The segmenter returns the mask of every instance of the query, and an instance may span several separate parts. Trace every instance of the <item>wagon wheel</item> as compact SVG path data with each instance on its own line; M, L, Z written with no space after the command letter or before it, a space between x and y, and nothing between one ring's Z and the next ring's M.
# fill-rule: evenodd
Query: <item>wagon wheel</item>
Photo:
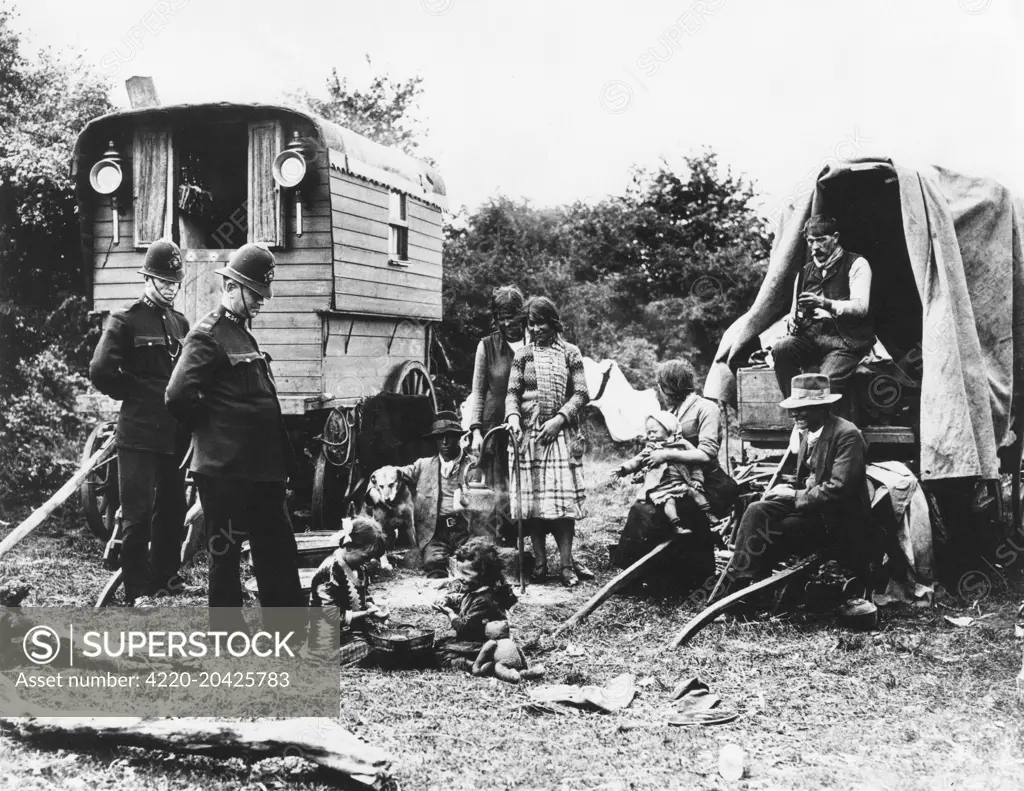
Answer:
M311 509L312 530L316 531L337 529L345 512L345 507L350 491L356 452L354 427L351 412L338 408L329 414L320 437L321 447L314 470Z
M82 483L79 490L81 502L89 529L99 538L104 541L108 540L114 529L114 517L119 506L118 471L116 450L111 446L111 455L97 466ZM83 449L82 462L86 462L101 446L114 430L114 422L99 424L90 434Z
M433 384L426 366L418 361L406 361L392 370L385 383L384 388L387 392L406 395L425 395L429 396L435 414L437 410L436 395Z

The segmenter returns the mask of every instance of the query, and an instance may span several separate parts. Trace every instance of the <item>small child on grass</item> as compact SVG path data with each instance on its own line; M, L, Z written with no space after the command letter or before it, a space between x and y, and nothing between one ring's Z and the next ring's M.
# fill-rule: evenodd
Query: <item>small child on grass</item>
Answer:
M694 450L694 445L678 435L678 421L669 411L660 410L647 417L645 422L646 444L642 452L612 471L611 475L618 478L634 473L634 481L642 484L637 493L637 501L646 500L662 509L677 535L689 535L692 531L682 527L675 500L680 497L690 497L705 513L711 510L704 493L704 478L701 466L670 462L655 464L650 463L650 456L654 451L663 449Z
M498 550L490 538L474 537L457 549L455 555L454 579L448 583L448 592L433 605L435 610L445 615L455 633L454 637L439 642L435 648L435 657L440 668L471 672L474 662L486 640L485 628L488 621L507 621L509 608L516 603L517 599L511 587L505 579Z
M387 608L376 605L369 595L365 567L371 560L380 558L385 553L385 538L383 530L377 521L367 516L358 516L351 520L345 519L337 538L339 548L321 563L313 577L310 593L310 605L313 610L309 633L309 646L322 655L327 655L333 648L327 641L333 630L319 627L317 615L340 627L341 639L341 666L354 665L365 659L371 651L366 639L367 632L389 618Z

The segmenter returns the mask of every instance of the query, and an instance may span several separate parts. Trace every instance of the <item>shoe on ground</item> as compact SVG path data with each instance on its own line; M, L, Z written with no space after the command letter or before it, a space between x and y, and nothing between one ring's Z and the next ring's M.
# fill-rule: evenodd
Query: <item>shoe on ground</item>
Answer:
M579 583L579 578L571 566L566 566L561 568L560 577L563 584L567 587L576 587Z
M855 598L847 601L837 609L837 613L840 623L847 628L869 630L877 629L878 617L878 610L876 605L862 598Z
M595 578L595 574L587 567L582 563L577 560L573 560L572 567L573 570L580 580L592 580Z
M534 568L531 574L531 582L538 584L542 584L547 581L548 571L546 564L537 564Z
M157 600L152 596L142 595L129 602L129 606L136 608L151 608L159 606Z

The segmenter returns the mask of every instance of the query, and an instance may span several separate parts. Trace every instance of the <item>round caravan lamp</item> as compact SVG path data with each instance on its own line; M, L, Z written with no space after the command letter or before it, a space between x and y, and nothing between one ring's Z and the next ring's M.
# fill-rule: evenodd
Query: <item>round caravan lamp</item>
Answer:
M107 195L114 193L120 186L123 180L123 173L119 163L111 159L103 159L96 163L90 171L90 184L98 194Z
M317 172L310 167L310 162L315 159L316 152L314 147L300 138L298 131L293 131L292 139L287 148L275 157L272 166L273 176L280 188L295 190L295 230L297 237L303 234L302 222L302 196L300 186L314 183Z
M307 173L307 164L305 158L300 150L289 148L276 157L273 164L273 176L276 182L283 188L294 188L300 185Z
M121 164L121 156L114 146L114 141L110 141L108 149L100 160L91 168L89 176L90 184L96 193L103 195L111 195L112 216L113 224L113 245L119 245L119 216L116 193L123 183L124 176Z

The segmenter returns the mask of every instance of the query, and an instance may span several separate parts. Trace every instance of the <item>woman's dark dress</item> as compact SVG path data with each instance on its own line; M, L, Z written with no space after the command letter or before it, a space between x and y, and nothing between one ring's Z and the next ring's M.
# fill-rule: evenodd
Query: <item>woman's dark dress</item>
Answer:
M715 572L714 549L715 543L708 518L690 498L676 499L676 506L682 525L693 531L693 535L681 537L645 567L643 580L659 592L682 594L703 586ZM711 457L712 461L704 466L706 495L714 515L721 517L730 512L737 498L738 486L722 469L718 461L720 426L719 408L711 401L695 395L685 400L675 413L680 422L679 434ZM671 535L671 527L662 509L642 500L631 507L612 560L619 568L627 568Z

